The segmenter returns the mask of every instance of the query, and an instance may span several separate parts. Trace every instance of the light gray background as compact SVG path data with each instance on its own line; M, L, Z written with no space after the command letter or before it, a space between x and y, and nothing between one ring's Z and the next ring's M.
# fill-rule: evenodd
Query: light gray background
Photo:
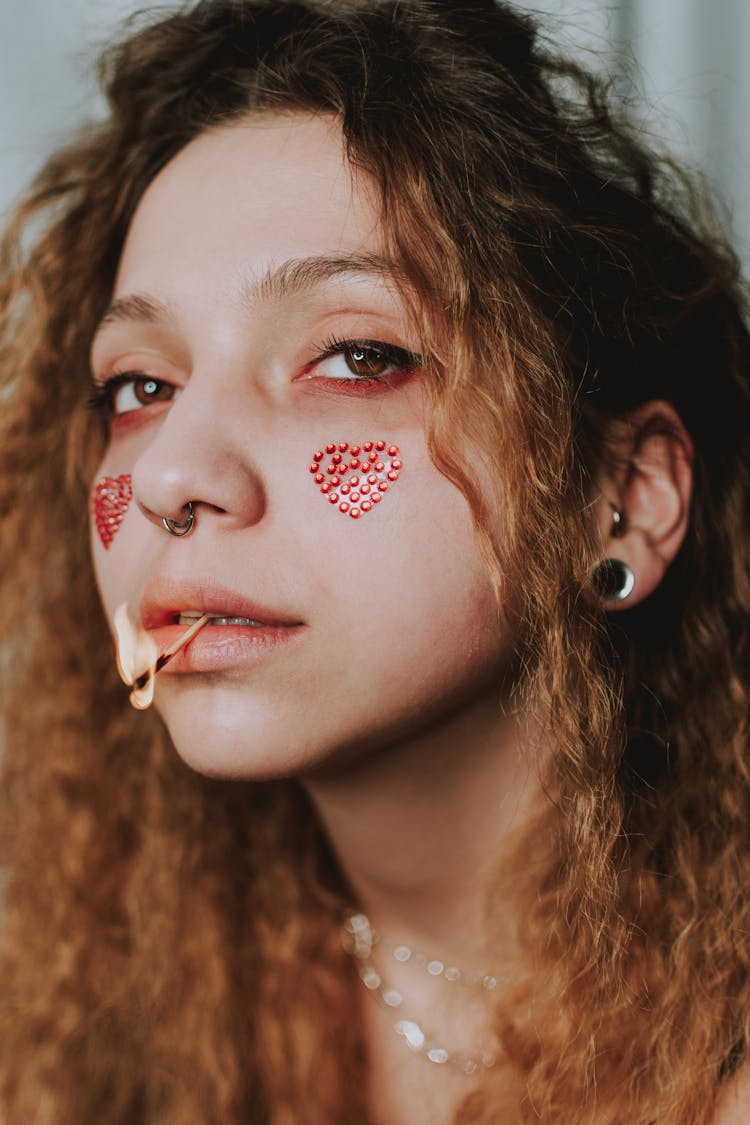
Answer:
M527 0L519 6L544 14L546 30L556 42L616 76L618 88L633 97L632 112L652 138L703 171L728 208L738 246L750 268L750 128L746 123L750 114L750 0ZM99 46L114 34L123 19L138 7L138 0L0 0L0 219L16 199L42 159L85 120L102 112L95 81L95 61Z

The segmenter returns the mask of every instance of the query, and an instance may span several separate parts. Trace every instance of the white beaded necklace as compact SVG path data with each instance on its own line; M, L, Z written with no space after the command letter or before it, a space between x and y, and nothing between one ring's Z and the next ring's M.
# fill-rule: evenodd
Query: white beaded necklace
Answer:
M373 950L378 944L387 949L398 963L410 963L434 977L477 991L491 994L505 978L486 973L470 973L419 952L404 944L388 946L372 927L367 916L360 912L352 912L346 915L342 930L342 941L345 949L357 963L359 976L364 986L379 1002L382 1006L393 1013L400 1013L404 999L397 989L388 986L373 959ZM393 1022L394 1030L405 1042L411 1051L434 1064L453 1068L468 1076L476 1074L479 1070L492 1068L497 1060L496 1049L449 1049L435 1042L418 1022L400 1015Z

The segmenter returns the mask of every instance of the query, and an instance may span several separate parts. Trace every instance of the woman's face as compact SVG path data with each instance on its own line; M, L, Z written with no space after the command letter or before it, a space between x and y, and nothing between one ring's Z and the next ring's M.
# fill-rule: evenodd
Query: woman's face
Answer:
M225 620L209 625L157 678L156 703L184 760L203 773L251 778L305 772L407 739L452 711L480 709L495 691L506 642L464 498L434 467L426 448L418 343L383 249L377 204L365 178L354 176L343 154L341 134L330 118L266 114L204 134L178 154L149 187L134 216L120 264L112 305L93 342L92 361L96 383L110 381L111 439L96 478L132 477L132 499L114 536L103 541L92 522L92 547L102 597L109 619L124 601L163 649L187 627L178 615L206 611ZM185 538L168 534L161 516L179 517L190 501L196 523ZM367 472L349 468L336 487L326 447L344 445L340 466L365 460Z

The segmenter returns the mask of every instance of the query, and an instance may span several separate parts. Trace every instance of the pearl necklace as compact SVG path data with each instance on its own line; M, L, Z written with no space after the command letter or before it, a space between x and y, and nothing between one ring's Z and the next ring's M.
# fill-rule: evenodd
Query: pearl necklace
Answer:
M364 986L385 1009L399 1013L403 1003L402 993L388 985L373 960L373 950L377 944L385 945L371 925L367 916L360 912L351 912L346 916L342 930L342 942L345 949L357 963L359 976ZM474 1075L481 1069L490 1069L495 1065L497 1057L495 1050L449 1049L435 1042L417 1021L400 1015L393 1022L394 1029L412 1052L439 1066L448 1066L468 1076ZM505 978L483 973L467 973L436 958L430 958L406 945L387 946L393 958L400 963L411 963L434 977L477 991L492 993Z

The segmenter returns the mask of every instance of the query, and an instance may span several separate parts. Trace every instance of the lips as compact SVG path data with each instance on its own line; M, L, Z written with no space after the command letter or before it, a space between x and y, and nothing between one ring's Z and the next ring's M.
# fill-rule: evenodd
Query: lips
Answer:
M140 617L143 625L148 631L178 624L181 614L191 618L206 614L221 620L216 623L225 629L228 622L233 621L240 627L251 628L265 627L274 629L299 627L303 624L302 620L292 614L250 599L244 595L221 585L211 578L192 579L161 577L149 585L140 606Z

